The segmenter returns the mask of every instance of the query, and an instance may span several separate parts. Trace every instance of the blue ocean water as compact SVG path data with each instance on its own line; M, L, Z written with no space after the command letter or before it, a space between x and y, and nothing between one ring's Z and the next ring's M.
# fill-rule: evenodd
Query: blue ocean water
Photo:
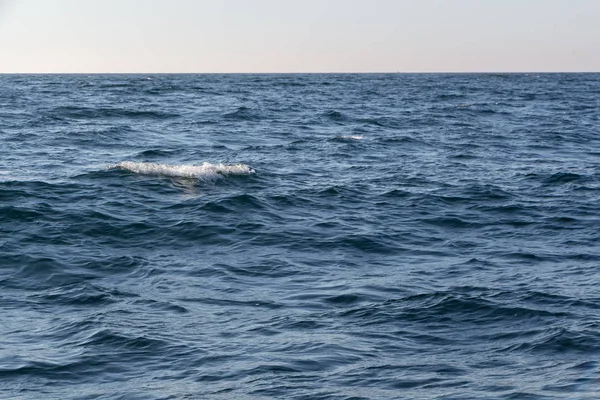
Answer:
M598 399L600 388L600 74L365 74L355 75L0 75L0 399Z

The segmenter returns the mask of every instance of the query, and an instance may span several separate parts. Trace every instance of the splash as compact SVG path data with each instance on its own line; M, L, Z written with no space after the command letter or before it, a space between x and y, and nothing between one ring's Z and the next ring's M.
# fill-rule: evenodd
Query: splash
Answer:
M206 162L201 165L174 165L154 163L124 161L108 167L110 169L119 169L124 170L138 174L147 175L155 175L171 177L188 178L195 178L205 180L214 179L222 176L233 175L247 175L256 172L252 168L244 164L236 164L232 165L220 164L213 164Z

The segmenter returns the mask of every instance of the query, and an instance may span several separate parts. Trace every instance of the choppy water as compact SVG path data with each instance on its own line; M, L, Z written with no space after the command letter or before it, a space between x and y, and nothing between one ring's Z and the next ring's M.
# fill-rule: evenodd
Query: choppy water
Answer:
M435 75L3 75L0 80L0 399L597 399L600 391L600 74Z

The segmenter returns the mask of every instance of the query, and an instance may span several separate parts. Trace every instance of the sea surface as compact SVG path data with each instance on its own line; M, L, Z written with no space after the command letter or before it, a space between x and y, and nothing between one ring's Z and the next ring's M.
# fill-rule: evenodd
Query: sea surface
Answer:
M347 74L233 75L0 75L0 399L100 399L145 400L190 399L600 399L600 74Z

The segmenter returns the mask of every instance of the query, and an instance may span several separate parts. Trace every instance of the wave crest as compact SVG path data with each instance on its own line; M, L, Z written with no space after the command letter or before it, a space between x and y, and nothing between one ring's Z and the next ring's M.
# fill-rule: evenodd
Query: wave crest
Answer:
M362 140L365 138L361 135L340 135L342 136L337 136L336 139L343 140Z
M110 169L119 169L143 175L157 175L170 177L206 179L212 179L228 175L249 175L256 171L247 165L243 164L225 165L227 164L213 164L206 162L201 165L174 165L154 163L124 161L108 167Z

